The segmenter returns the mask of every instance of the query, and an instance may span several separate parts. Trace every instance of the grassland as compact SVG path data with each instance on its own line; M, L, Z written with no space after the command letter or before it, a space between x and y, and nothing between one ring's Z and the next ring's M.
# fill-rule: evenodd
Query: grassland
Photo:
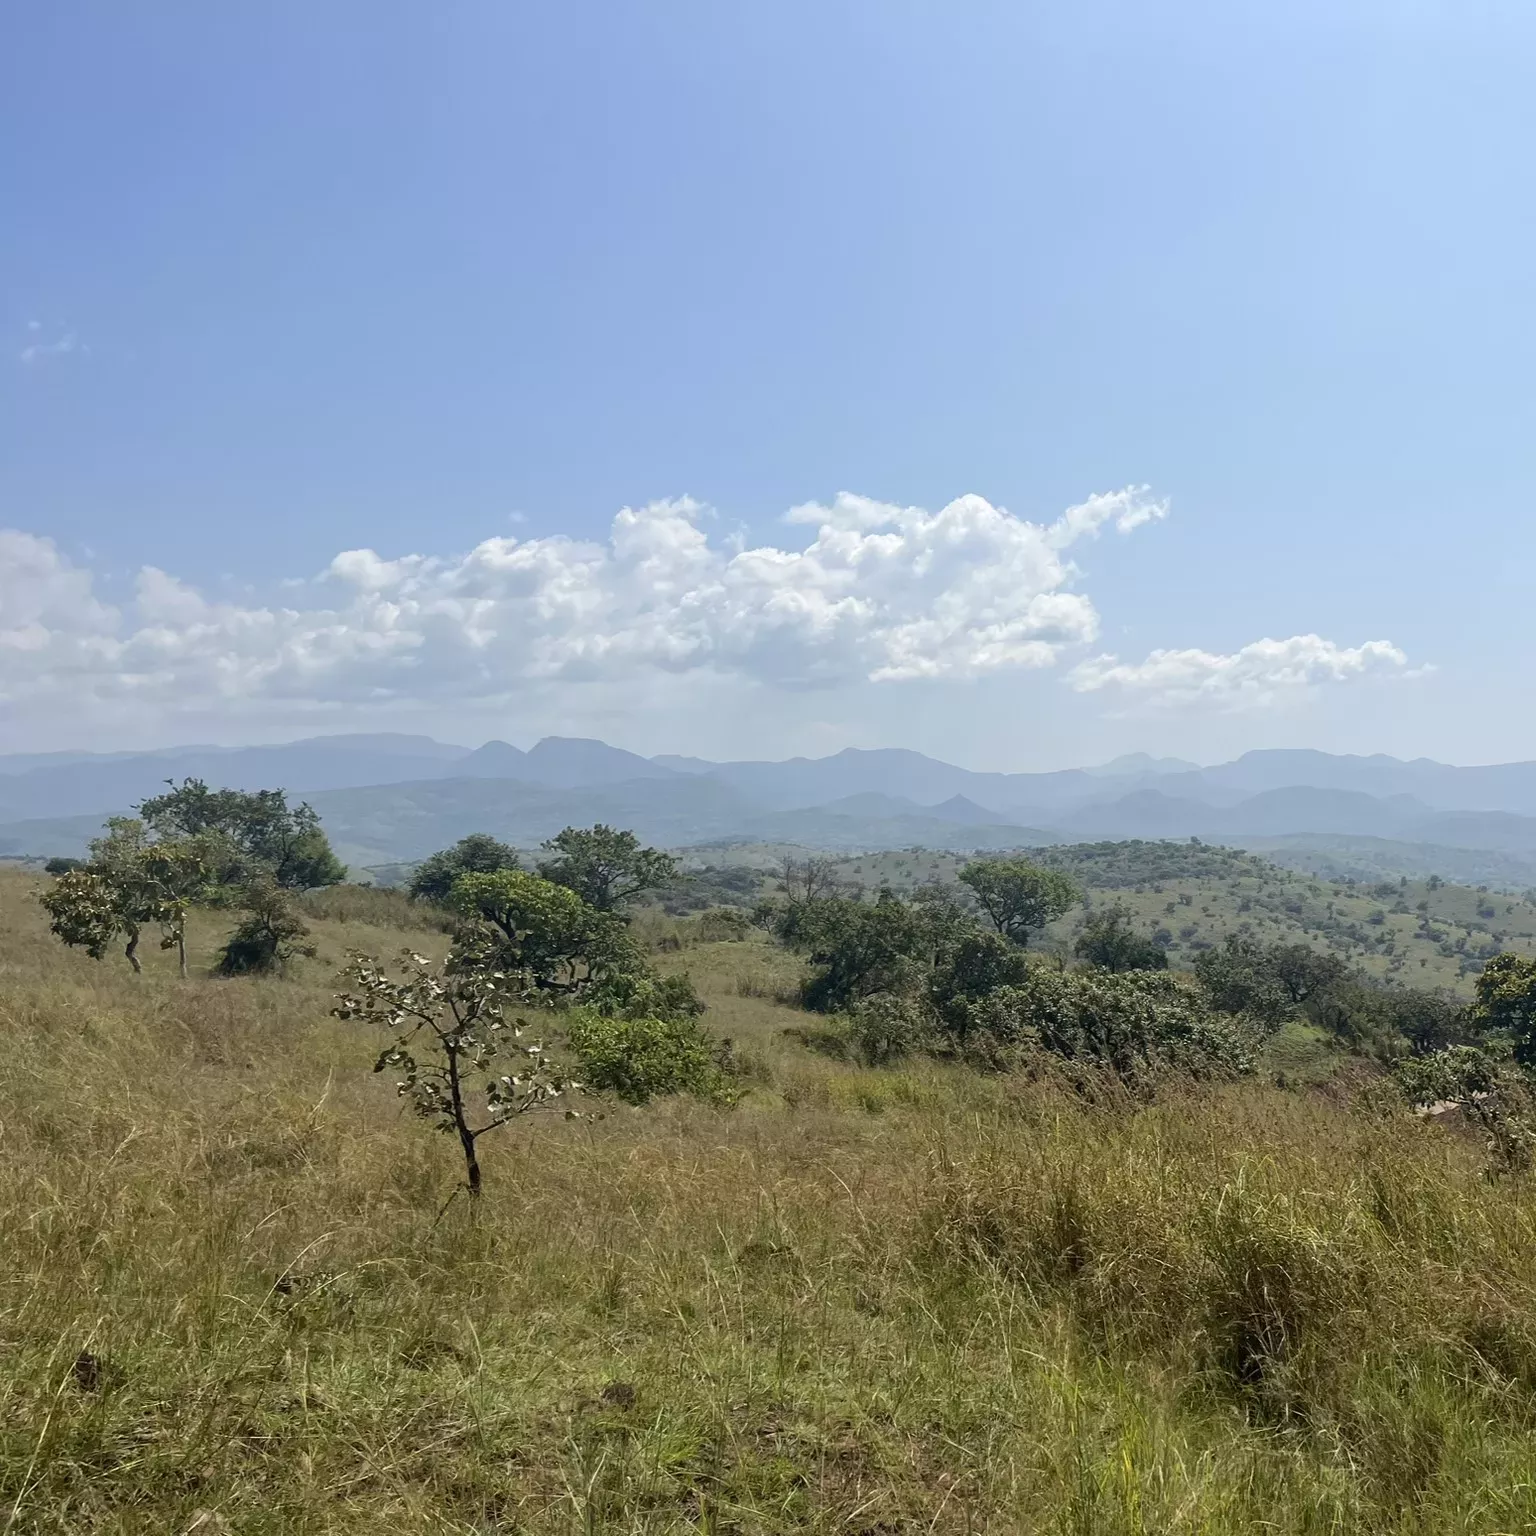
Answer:
M371 1068L376 1042L327 1016L332 973L345 948L438 947L444 936L392 896L340 891L315 902L319 956L286 980L182 981L157 953L142 977L62 951L45 933L29 876L0 874L0 1241L0 1530L19 1532L634 1532L1491 1533L1536 1530L1536 1198L1524 1179L1487 1180L1477 1139L1406 1116L1377 1085L1294 1093L1251 1082L1145 1104L1087 1103L1054 1087L927 1065L864 1071L813 1055L784 1032L805 1019L781 1002L795 967L765 942L692 945L688 928L645 919L662 964L688 968L747 1068L750 1091L734 1111L675 1100L568 1124L551 1118L485 1143L486 1195L453 1201L454 1148L404 1112ZM207 921L194 934L194 970L206 967L220 932Z

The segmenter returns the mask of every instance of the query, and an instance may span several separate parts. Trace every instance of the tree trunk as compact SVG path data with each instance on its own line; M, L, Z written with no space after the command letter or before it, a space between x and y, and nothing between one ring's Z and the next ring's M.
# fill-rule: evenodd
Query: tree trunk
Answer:
M142 967L137 957L137 952L140 936L138 928L129 929L129 935L124 953L135 974L141 973Z
M188 970L184 927L178 927L177 934L177 943L180 979L186 980L188 976Z
M475 1149L475 1137L466 1120L459 1071L458 1050L449 1046L447 1053L452 1112L456 1131L458 1135L466 1164L467 1184L471 1196L479 1197L481 1185L481 1172Z

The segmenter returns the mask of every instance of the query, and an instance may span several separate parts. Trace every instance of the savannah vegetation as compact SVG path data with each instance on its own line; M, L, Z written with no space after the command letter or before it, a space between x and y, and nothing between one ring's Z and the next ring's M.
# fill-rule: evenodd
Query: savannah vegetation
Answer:
M7 1529L56 1532L588 1531L1497 1532L1536 1526L1536 1297L1527 1073L1536 1057L1536 966L1517 942L1416 984L1301 923L1346 899L1214 850L1118 845L1033 863L964 860L883 890L850 860L704 878L738 899L676 914L688 876L606 827L538 851L445 849L434 891L282 883L280 865L215 827L141 820L123 888L138 890L140 849L217 834L199 864L212 878L133 908L167 947L72 943L45 900L81 872L110 882L109 853L56 876L0 872L0 1100L5 1372L0 1464ZM256 881L304 931L272 965L234 973L225 961ZM1169 941L1162 906L1188 891L1202 927ZM1516 901L1487 931L1527 923Z

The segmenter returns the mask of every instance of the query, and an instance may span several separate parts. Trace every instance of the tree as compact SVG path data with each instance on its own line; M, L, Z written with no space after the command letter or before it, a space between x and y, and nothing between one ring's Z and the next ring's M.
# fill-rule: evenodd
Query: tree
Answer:
M1268 953L1268 964L1273 975L1293 1005L1299 1006L1343 982L1349 969L1338 956L1320 952L1305 944L1276 945Z
M460 875L470 873L490 874L519 868L519 858L515 849L488 834L476 833L465 837L452 847L432 854L414 870L408 888L412 899L442 903L447 900L455 881Z
M1290 997L1270 962L1270 952L1264 945L1244 936L1233 933L1220 948L1203 951L1195 960L1195 973L1211 1005L1222 1013L1248 1016L1269 1025L1278 1025L1291 1010Z
M130 818L112 818L106 834L91 843L91 861L82 868L64 872L40 899L51 920L51 931L69 946L80 947L98 961L118 938L124 939L124 955L135 973L142 971L138 950L144 928L160 926L162 948L176 948L181 977L187 976L186 925L190 908L206 896L215 877L216 853L205 836L150 840L143 822Z
M806 1007L825 1012L841 1010L874 993L903 991L915 986L934 960L939 930L926 911L884 890L873 903L842 897L828 897L789 906L778 915L778 935L787 946L804 952L814 970L803 986Z
M301 942L310 931L294 909L291 894L267 874L247 883L240 898L246 914L223 946L216 969L220 975L267 974L281 970L297 955L314 956L315 946Z
M808 902L841 894L844 883L838 878L836 861L824 856L809 856L802 859L786 854L780 863L780 887L790 902Z
M224 883L235 883L254 874L252 863L264 867L281 887L303 890L334 884L345 879L346 869L334 855L316 812L306 803L291 808L282 789L248 792L229 789L213 790L201 779L187 778L179 786L168 780L168 793L145 800L138 809L145 825L162 837L196 837L219 833L229 842L230 860L222 875Z
M1113 972L1164 970L1168 964L1167 951L1150 938L1137 932L1132 925L1132 914L1124 905L1116 904L1090 916L1074 947L1074 953L1094 967Z
M472 1197L480 1194L482 1178L476 1146L482 1136L529 1113L550 1107L577 1085L545 1058L542 1042L522 1044L525 1020L509 1020L505 1011L517 1001L518 981L484 964L484 956L460 948L442 967L433 968L425 958L407 951L399 959L400 978L390 976L375 959L354 952L344 973L352 988L338 996L333 1014L343 1020L359 1020L385 1030L392 1038L376 1061L374 1071L398 1070L397 1090L421 1117L457 1139L465 1161L467 1187ZM491 1069L501 1054L516 1054L516 1071L497 1075ZM483 1089L470 1080L488 1072Z
M586 904L600 912L617 912L642 892L664 885L676 876L676 859L653 848L642 848L634 833L599 824L587 829L568 827L542 846L555 856L540 863L538 872L544 879L574 891Z
M44 865L44 872L51 876L57 876L77 870L85 868L88 861L76 857L56 856L47 860Z
M523 974L535 990L574 995L615 972L640 967L639 957L621 922L614 914L594 909L568 887L523 871L505 870L494 873L460 875L450 891L449 905L464 918L494 931L499 970Z
M969 887L998 932L1021 947L1027 945L1030 933L1046 926L1069 910L1082 896L1077 886L1065 875L1018 858L973 860L959 872L958 879Z
M1475 982L1475 1001L1468 1014L1472 1021L1485 1027L1505 1031L1512 1037L1514 1058L1524 1067L1536 1067L1536 960L1505 951L1488 960Z

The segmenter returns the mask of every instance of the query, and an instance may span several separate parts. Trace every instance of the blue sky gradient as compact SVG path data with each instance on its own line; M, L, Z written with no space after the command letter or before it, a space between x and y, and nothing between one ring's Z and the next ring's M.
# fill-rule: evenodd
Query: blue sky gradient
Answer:
M843 492L935 511L968 492L1042 525L1092 494L1145 484L1171 505L1165 521L1071 550L1102 628L1051 664L792 689L757 670L732 694L667 673L653 695L610 677L445 700L433 686L265 702L175 684L114 701L112 679L40 686L0 649L0 729L18 748L272 738L303 728L425 727L459 739L587 730L642 749L768 755L854 744L912 745L987 767L1050 767L1139 748L1211 758L1260 744L1426 753L1461 762L1536 755L1529 663L1536 570L1536 287L1532 277L1536 14L1527 4L910 4L898 0L616 4L57 4L13 15L0 59L0 526L46 541L105 605L124 606L146 564L229 606L270 607L349 548L456 558L490 537L604 539L618 509L687 494L718 510L710 538L800 549L810 536L782 514ZM1391 672L1191 698L1063 687L1083 656L1194 649L1225 657L1260 639L1315 635L1345 649L1384 639L1406 659Z

